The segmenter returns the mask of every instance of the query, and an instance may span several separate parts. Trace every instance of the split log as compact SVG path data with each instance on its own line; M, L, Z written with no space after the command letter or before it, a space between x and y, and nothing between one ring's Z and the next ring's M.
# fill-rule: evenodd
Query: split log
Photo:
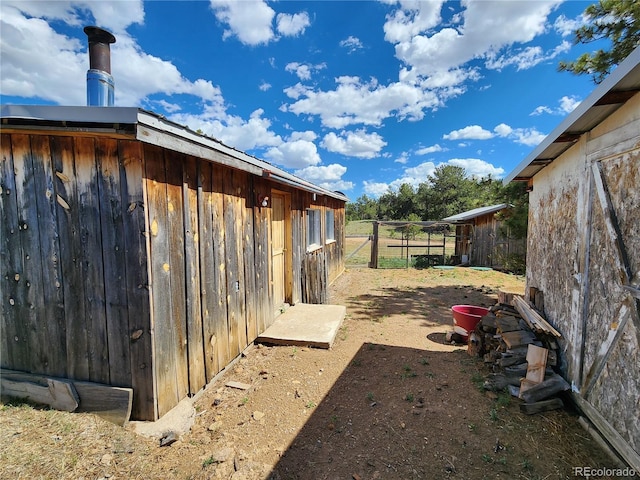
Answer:
M560 398L556 397L555 398L543 401L536 402L532 403L524 403L520 405L520 411L528 415L539 413L552 410L559 409L565 407L563 402Z
M506 332L501 335L502 340L506 343L507 348L511 349L511 348L523 345L533 344L537 339L536 335L533 332L525 330L517 330L519 331Z
M521 391L520 396L526 403L534 403L548 398L560 392L569 390L570 386L564 378L559 375L554 373L555 374L550 375L541 383L533 386L524 392Z
M520 323L520 319L513 316L503 316L501 317L496 317L497 332L502 333L513 331L522 330Z

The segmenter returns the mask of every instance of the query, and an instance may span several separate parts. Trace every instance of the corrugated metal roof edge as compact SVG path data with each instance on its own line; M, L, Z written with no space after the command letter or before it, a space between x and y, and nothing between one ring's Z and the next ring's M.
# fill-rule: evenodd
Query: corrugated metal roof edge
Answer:
M260 174L276 182L296 187L316 194L323 195L347 202L348 198L341 192L332 191L302 179L256 157L226 145L214 138L203 135L168 119L162 115L136 107L106 107L72 106L16 105L1 105L0 110L0 118L5 119L24 119L48 122L74 122L96 124L127 124L141 126L201 147L214 150L230 156L247 165L246 170L253 174ZM148 134L142 134L140 128L136 128L136 139L150 143L151 139Z
M536 148L521 162L515 168L504 180L504 183L509 183L520 174L523 170L534 162L541 153L545 150L561 136L568 131L569 127L584 115L601 99L618 84L640 63L640 45L600 84L593 90L591 94L576 107Z
M457 222L468 220L484 215L497 212L510 206L506 202L501 204L484 207L481 207L464 212L451 216L442 219L441 221L444 222L456 223Z

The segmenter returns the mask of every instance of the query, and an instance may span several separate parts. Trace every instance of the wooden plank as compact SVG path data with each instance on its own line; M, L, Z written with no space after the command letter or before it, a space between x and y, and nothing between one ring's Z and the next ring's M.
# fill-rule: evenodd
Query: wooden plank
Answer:
M528 347L526 356L527 368L525 378L522 379L520 387L520 396L522 394L534 386L539 384L544 380L548 354L548 349L531 344Z
M606 364L614 348L621 337L626 327L628 320L631 315L630 310L624 302L618 306L616 314L612 320L611 326L606 337L600 346L586 376L581 389L581 393L584 398L588 399L590 394Z
M18 200L18 190L16 186L16 172L12 149L13 136L2 133L0 137L0 186L2 190L0 197L0 211L2 218L0 225L0 268L4 274L0 276L0 289L3 293L0 297L0 310L1 314L0 323L0 358L1 364L24 369L29 368L29 354L25 326L18 314L19 307L18 298L23 295L22 291L26 281L23 270L23 256L19 233ZM15 136L24 139L29 139L25 136Z
M290 215L292 244L291 247L291 304L295 304L302 301L302 266L303 260L306 250L306 241L305 236L303 211L306 206L305 200L302 192L296 190L291 193ZM285 208L285 216L288 212ZM288 266L286 271L289 272Z
M66 372L66 358L65 329L63 283L60 262L60 250L56 210L58 204L56 199L52 169L52 155L49 136L32 136L31 145L37 208L38 223L30 227L36 228L39 235L39 240L42 271L41 277L42 285L42 310L36 311L39 325L40 347L44 350L37 353L41 365L35 370L52 375L63 376ZM55 344L55 348L50 347Z
M198 198L198 171L197 160L192 157L187 157L184 162L183 179L184 242L185 248L186 319L188 350L188 361L189 393L194 394L206 385L204 346L201 295L200 251L199 244L200 240Z
M559 409L564 408L564 404L561 398L556 397L548 400L532 403L526 403L520 404L520 411L528 415Z
M541 383L544 379L545 371L547 362L548 350L545 348L530 344L528 347L528 351L526 356L527 364L527 370L526 379L532 382Z
M527 303L527 301L520 297L514 297L514 305L520 314L530 327L535 331L547 333L560 338L563 336L537 312Z
M213 205L214 200L213 193L212 165L207 162L199 162L197 193L199 230L200 280L204 357L206 381L210 381L221 369L217 352L218 344L217 332L215 327L217 306L220 293L216 281L217 270L215 262L213 235L213 220L214 216Z
M258 209L255 205L255 194L253 186L253 181L250 176L244 175L245 179L242 183L242 189L241 193L244 198L243 205L243 258L245 293L245 318L246 323L245 344L243 349L256 339L258 335L257 316L257 284L259 272L256 267L255 248L254 211Z
M66 351L66 376L70 378L89 379L88 347L86 315L85 272L85 265L82 259L83 251L80 228L81 222L81 212L78 194L75 160L76 148L73 137L55 136L51 141L54 182L58 206L57 216L60 251L59 261L63 279L62 287L64 299L65 335L63 340Z
M79 402L78 395L71 381L63 381L51 379L46 379L47 384L43 386L37 383L22 381L15 381L3 376L0 380L3 396L27 400L27 401L42 405L47 405L56 410L72 412L77 409Z
M236 246L237 250L238 274L240 289L238 298L239 312L237 330L239 351L243 351L248 346L247 331L248 317L247 300L249 280L245 274L245 259L243 251L249 245L245 236L245 230L244 226L246 215L246 201L252 201L248 199L248 173L241 171L233 171L234 200L236 215L236 223L235 227L237 236Z
M171 317L173 295L167 294L171 289L171 267L168 220L168 202L164 154L162 150L154 146L144 145L146 203L148 219L148 231L150 259L151 311L153 322L151 326L153 333L153 357L152 362L156 385L157 416L161 416L168 412L180 399L177 387L177 371L175 347L176 340Z
M613 261L623 284L628 285L630 280L633 276L630 265L628 254L625 247L623 237L611 199L602 168L602 164L599 160L592 164L593 176L595 188L603 214L603 216L608 235L614 246L615 256L608 260Z
M184 213L183 172L185 156L169 152L165 152L166 161L165 165L167 187L167 222L169 246L169 259L171 282L171 294L172 298L170 316L170 328L173 328L175 342L173 346L176 365L176 381L178 401L183 398L189 393L188 352L186 309L186 286L185 241L184 234L185 224Z
M109 384L127 387L132 385L131 380L130 335L127 293L123 215L126 210L121 195L121 169L117 140L98 138L96 142L96 161L98 168L98 179L100 212L104 266L106 331L108 342Z
M137 420L157 420L157 415L154 388L155 377L153 373L151 314L150 295L149 291L147 231L145 192L143 187L144 155L141 143L132 141L119 141L119 153L121 164L121 178L123 218L126 275L125 279L128 309L129 339L131 370L131 384L133 390L131 417Z
M114 387L100 384L33 374L5 369L0 369L0 377L3 383L3 396L4 394L4 381L9 380L13 382L29 383L48 387L49 382L70 385L77 396L77 408L73 411L94 413L104 419L123 426L130 418L133 393L131 388Z
M20 272L16 272L24 281L19 284L12 305L15 317L19 324L19 353L17 357L20 363L13 368L23 368L29 371L39 371L43 364L42 351L49 346L41 343L45 340L39 333L38 313L43 311L43 302L42 269L40 251L40 240L38 232L37 192L29 136L14 135L12 144L13 150L17 203L18 233L21 250L21 258L22 268ZM39 192L44 196L46 192Z
M217 295L213 317L216 339L216 352L220 371L235 357L230 348L228 313L229 304L228 300L229 294L227 290L226 239L225 233L224 194L224 169L219 166L213 166L212 175L212 209L213 219L212 238L215 274L213 278L215 291Z
M79 220L78 221L80 250L77 254L83 266L85 314L84 318L74 318L82 324L68 325L67 328L84 333L86 325L86 338L87 344L85 352L77 352L81 355L85 354L87 359L88 377L80 377L79 380L88 380L108 384L109 380L108 343L106 324L106 315L103 253L100 222L97 171L94 138L76 138L74 143L75 169L77 180Z
M124 387L117 387L104 385L88 382L74 381L73 384L81 401L76 412L88 412L93 413L106 420L119 425L124 426L129 420L131 416L133 399L133 389Z
M637 472L640 471L640 453L634 450L628 441L621 436L615 428L611 425L607 421L596 408L583 398L580 394L573 392L572 397L578 406L596 427L609 443L626 462L632 468Z
M268 255L269 249L269 236L268 219L271 208L257 205L253 209L253 225L254 259L253 259L255 275L255 303L254 307L255 311L256 337L249 336L248 338L252 341L261 333L266 329L267 319L267 315L272 315L271 311L267 309L269 305L269 273L268 269L269 261ZM264 192L269 195L271 201L274 193L270 191L266 182L260 178L255 178L253 181L253 192L255 196Z
M235 187L238 181L234 179L236 172L225 171L223 183L224 193L224 212L225 246L226 286L227 295L228 317L229 352L233 359L241 352L241 343L240 330L244 325L244 317L242 307L243 297L241 271L243 272L240 258L242 245L241 240L241 224L238 220L241 216L239 203Z

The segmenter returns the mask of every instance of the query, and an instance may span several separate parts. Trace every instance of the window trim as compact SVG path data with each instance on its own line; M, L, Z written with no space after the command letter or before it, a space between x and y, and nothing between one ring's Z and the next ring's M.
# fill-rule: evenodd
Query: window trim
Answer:
M306 208L306 251L311 252L319 249L323 247L322 238L322 220L321 216L322 210L319 208L311 208Z

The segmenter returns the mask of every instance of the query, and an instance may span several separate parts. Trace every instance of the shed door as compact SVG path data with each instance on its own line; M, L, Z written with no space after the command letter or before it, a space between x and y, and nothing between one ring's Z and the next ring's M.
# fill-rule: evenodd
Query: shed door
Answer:
M640 289L638 283L640 279L640 241L638 215L640 211L640 134L626 144L620 141L611 147L623 151L611 153L606 149L592 147L595 151L591 156L591 203L586 240L586 261L584 289L584 308L581 328L580 389L577 399L581 407L632 467L640 469L640 381L638 377L640 366Z
M272 193L272 210L271 225L272 247L273 293L274 306L277 311L285 304L285 278L286 256L286 231L285 208L285 196L278 193Z

